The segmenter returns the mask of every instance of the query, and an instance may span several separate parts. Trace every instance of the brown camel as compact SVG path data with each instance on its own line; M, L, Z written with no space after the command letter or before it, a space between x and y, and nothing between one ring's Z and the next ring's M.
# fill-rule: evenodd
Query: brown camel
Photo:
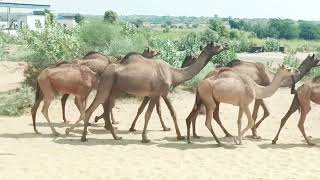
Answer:
M75 61L76 64L78 64L86 66L96 73L100 78L100 75L109 64L113 63L120 62L119 58L118 58L111 56L107 56L97 52L92 51L88 53L84 56L82 60ZM153 58L159 54L160 53L154 50L150 50L150 48L148 48L143 51L142 56L149 58ZM64 122L67 122L65 114L65 105L67 100L69 96L69 94L64 94L61 99L62 110L63 118ZM111 112L111 117L113 125L119 123L114 119L113 112ZM95 122L97 122L99 118L100 119L104 116L102 115L98 117L96 117Z
M135 129L135 125L139 117L143 111L145 107L150 100L150 97L145 97L142 103L138 109L138 111L135 118L134 119L129 130L131 132L137 131ZM170 128L166 127L162 118L160 102L160 98L159 98L156 103L156 107L157 113L164 131L170 131ZM194 63L196 59L195 57L187 55L184 61L185 62L189 62L187 63L183 63L181 67L182 68L192 65L190 63Z
M211 122L212 118L217 106L220 102L225 103L232 104L239 107L238 126L238 137L234 139L236 144L242 144L242 138L246 131L253 127L254 121L251 115L249 108L249 104L255 99L261 99L266 98L272 96L275 92L281 85L282 81L294 75L299 73L299 71L295 69L294 70L286 67L282 65L279 69L270 85L266 86L261 86L256 83L252 78L247 75L242 73L238 73L234 69L230 68L224 68L220 69L216 75L201 81L197 89L196 99L195 104L193 109L189 115L186 120L188 137L188 143L190 143L190 127L191 123L197 116L201 105L204 105L206 109L206 120L205 124L212 134L218 144L220 145L220 142L216 136L212 128ZM241 128L242 123L241 120L244 111L246 115L248 120L248 124L242 131Z
M160 96L163 98L169 109L174 121L178 141L185 138L181 135L178 126L175 113L170 100L166 97L172 87L176 86L192 78L207 64L211 57L221 52L224 48L222 45L214 43L209 43L202 51L196 62L190 66L182 69L171 67L168 63L161 61L154 61L148 60L142 56L137 54L127 55L128 61L132 61L136 62L126 65L119 65L113 64L107 67L102 76L99 85L95 99L86 111L85 116L80 118L80 119L84 118L85 125L81 140L82 141L86 141L87 129L89 119L91 115L98 106L103 103L106 105L104 107L105 111L106 123L111 124L110 119L110 111L112 108L111 103L116 95L117 92L125 92L129 94L140 96L149 96L150 98L149 106L145 115L145 122L142 137L142 142L147 142L151 141L147 137L147 127L151 114L156 103ZM111 130L114 139L121 139L114 134L112 125ZM80 121L79 119L76 124Z
M262 86L266 86L269 85L274 77L274 74L265 68L265 67L262 63L258 63L247 62L238 60L234 60L230 62L225 66L234 69L238 73L243 73L247 75L253 79L256 83ZM256 130L260 125L270 114L270 113L266 105L262 99L256 99L254 105L252 116L254 120L254 127L251 129L252 131L253 138L261 138L257 134ZM282 87L287 87L292 85L292 88L294 88L294 84L297 82L315 66L319 61L315 59L315 54L311 55L308 55L304 61L303 61L299 67L300 74L293 76L293 82L291 78L280 86ZM219 104L217 104L216 110L214 114L213 113L214 118L217 122L227 137L231 137L232 136L224 127L221 122L219 115ZM264 113L261 119L256 123L256 121L260 105L264 109ZM213 76L217 73L219 69L217 69L210 72L204 79ZM195 138L199 138L195 131L195 123L193 123L193 135ZM204 107L201 107L200 113L205 111Z
M48 122L53 134L58 135L59 134L55 129L51 123L48 114L48 109L51 102L57 94L71 94L75 95L75 103L80 112L80 114L84 114L86 105L86 101L88 96L91 91L96 85L96 73L92 71L87 67L82 65L76 64L62 64L60 63L53 67L49 67L45 69L39 74L37 82L37 86L36 97L34 105L31 110L33 121L33 125L35 133L39 133L36 128L36 113L39 105L42 100L44 101L42 112Z
M300 111L300 118L298 123L298 127L302 134L308 145L315 145L314 143L310 142L310 141L305 132L304 125L307 114L309 113L311 109L310 102L313 102L317 104L320 104L320 76L318 76L307 82L298 88L296 94L295 94L291 105L288 111L285 116L281 119L281 122L280 127L275 137L272 141L272 144L276 144L277 141L280 133L285 124L287 120L292 114L298 110Z

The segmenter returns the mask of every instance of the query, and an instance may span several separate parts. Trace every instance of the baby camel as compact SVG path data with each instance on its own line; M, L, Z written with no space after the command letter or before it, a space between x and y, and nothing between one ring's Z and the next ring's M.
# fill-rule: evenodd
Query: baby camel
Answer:
M272 144L276 144L277 141L280 133L285 124L287 120L292 114L298 110L301 112L300 118L298 123L298 127L302 134L308 145L314 145L316 144L310 142L305 133L304 125L307 114L310 112L311 108L310 103L311 101L317 104L320 104L320 76L317 76L310 81L305 83L297 89L296 93L294 97L291 105L288 111L285 116L281 119L281 122L280 127L275 137L272 142Z
M259 85L247 75L234 72L232 68L222 68L216 75L201 81L197 89L196 99L195 104L193 109L189 115L186 120L187 128L188 139L188 143L190 143L190 125L193 120L197 117L201 105L204 105L206 109L206 120L205 124L212 134L218 144L220 145L220 142L214 132L211 123L213 116L214 111L216 110L217 104L222 103L220 102L236 105L234 106L239 106L239 112L237 124L238 124L238 137L234 139L236 144L242 144L242 138L246 131L253 127L254 123L251 113L249 109L249 105L253 100L266 98L272 96L275 92L281 85L282 81L300 72L296 69L287 68L283 64L279 69L270 85L266 86L261 86ZM248 120L248 124L242 131L241 128L242 124L241 120L244 111L246 115Z
M51 123L48 114L48 109L52 101L57 94L71 94L76 95L75 102L81 114L84 114L86 105L86 101L88 96L91 91L96 85L96 73L90 70L88 67L80 65L74 64L59 64L55 66L47 68L42 71L38 77L37 84L36 99L31 111L32 115L34 129L35 133L39 133L36 128L36 113L39 105L42 100L44 101L42 112L48 122L53 134L58 135L59 134L55 129Z

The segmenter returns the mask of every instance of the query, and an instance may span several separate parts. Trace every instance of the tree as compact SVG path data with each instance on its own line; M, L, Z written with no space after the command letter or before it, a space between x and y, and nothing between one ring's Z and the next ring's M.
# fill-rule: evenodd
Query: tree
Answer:
M75 15L75 21L79 24L84 21L85 17L78 13Z
M293 21L288 19L283 20L281 19L271 19L269 23L269 25L268 32L269 32L268 36L271 37L276 38L291 39L298 38L299 36L299 28L297 24Z
M118 17L117 13L111 10L107 11L106 11L104 15L104 21L110 23L116 23L118 21Z
M143 26L143 21L141 19L137 19L133 24L137 27L138 27L138 28Z
M299 25L300 32L299 37L303 39L309 40L313 40L320 39L320 27L317 26L309 22L301 22Z
M228 32L227 28L225 26L223 21L217 18L214 19L210 19L209 23L209 25L210 23L209 28L212 30L217 32L220 36L224 36L224 37L228 36L229 33Z

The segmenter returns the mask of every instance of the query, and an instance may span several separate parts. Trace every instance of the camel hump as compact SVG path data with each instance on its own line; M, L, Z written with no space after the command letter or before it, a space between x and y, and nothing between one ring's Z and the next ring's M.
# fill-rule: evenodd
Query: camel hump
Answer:
M87 53L84 57L85 57L95 54L100 54L101 55L99 52L95 51L91 51Z
M49 65L49 68L55 68L65 64L70 64L70 62L64 61L60 62L55 64Z
M242 61L237 59L235 60L233 60L228 63L227 63L226 67L232 67L242 64Z
M222 67L224 68L220 68L217 73L216 75L218 75L224 72L228 71L232 71L232 68L226 67Z
M312 81L314 83L320 83L320 76L317 76L313 78Z

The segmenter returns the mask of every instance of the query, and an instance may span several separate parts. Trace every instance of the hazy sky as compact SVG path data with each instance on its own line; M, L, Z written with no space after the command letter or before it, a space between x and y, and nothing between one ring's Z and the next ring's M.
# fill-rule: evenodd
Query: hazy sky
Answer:
M185 16L213 16L217 14L221 17L227 17L229 16L243 18L267 18L274 17L309 20L320 20L320 0L239 0L50 0L4 0L2 1L33 3L46 3L52 5L52 9L58 12L62 12L75 13L79 12L85 14L102 15L105 10L113 10L122 15L129 15L133 14L146 15L162 15Z

